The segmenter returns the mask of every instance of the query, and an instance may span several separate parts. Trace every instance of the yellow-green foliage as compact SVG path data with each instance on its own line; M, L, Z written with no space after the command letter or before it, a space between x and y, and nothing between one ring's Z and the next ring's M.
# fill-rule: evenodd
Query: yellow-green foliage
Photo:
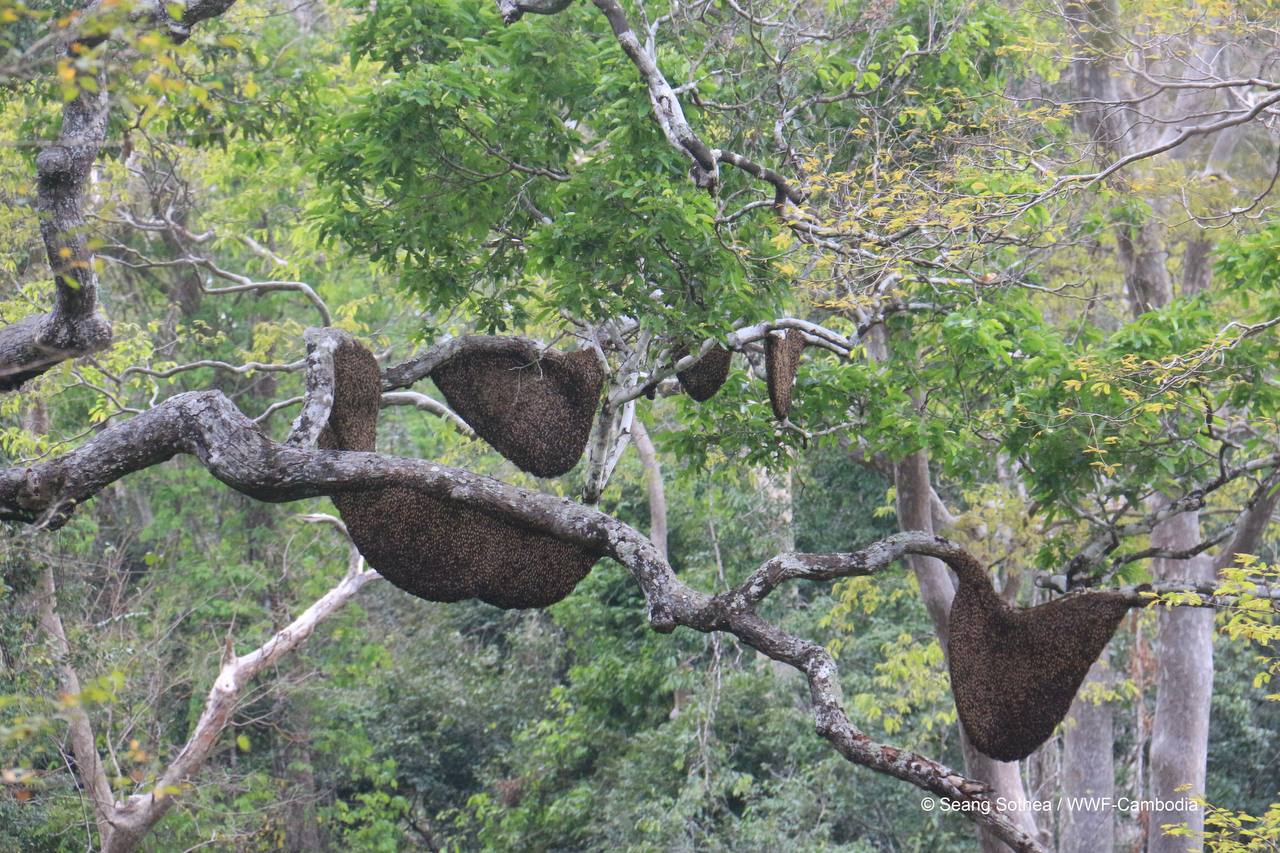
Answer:
M1260 593L1280 586L1280 564L1266 564L1254 555L1237 554L1233 565L1221 570L1214 594L1229 600L1222 608L1218 620L1219 630L1232 640L1256 644L1259 648L1258 661L1261 668L1254 678L1254 688L1263 689L1280 673L1280 656L1275 653L1275 643L1280 640L1280 622L1277 618L1278 605L1276 601ZM1169 607L1193 605L1201 601L1200 595L1194 592L1172 591L1153 596L1158 605ZM1271 692L1265 697L1272 701L1280 701L1280 692Z
M887 734L895 734L903 729L907 719L927 731L952 725L955 721L955 710L949 699L949 682L945 674L944 657L940 644L933 638L923 641L903 633L895 641L882 645L884 660L875 665L875 674L872 680L877 689L875 693L858 693L853 698L853 708L859 719L877 722Z
M1200 832L1191 829L1185 825L1167 825L1163 826L1165 834L1192 839L1203 844L1205 849L1214 853L1251 853L1255 851L1280 851L1280 802L1272 803L1265 813L1259 816L1215 806L1198 796L1192 798L1204 811L1204 830Z

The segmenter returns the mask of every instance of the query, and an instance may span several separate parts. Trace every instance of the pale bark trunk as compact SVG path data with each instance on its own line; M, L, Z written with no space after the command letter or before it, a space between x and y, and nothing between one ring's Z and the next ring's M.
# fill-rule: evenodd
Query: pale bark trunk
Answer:
M1077 696L1072 705L1063 732L1062 791L1067 803L1060 811L1061 827L1059 853L1112 853L1115 845L1114 810L1108 806L1081 804L1081 798L1111 798L1114 794L1114 709L1110 703L1084 700ZM1108 672L1101 659L1091 668L1082 689L1092 684L1106 684L1109 680Z
M72 751L84 796L89 800L103 848L113 833L111 819L115 808L114 799L96 743L95 736L87 712L76 702L69 705L66 712ZM56 607L56 586L52 566L46 566L41 572L39 590L39 621L42 629L49 638L57 668L60 690L67 696L78 698L81 694L81 686L77 672L71 661L71 652L63 624Z
M1162 608L1157 614L1157 697L1150 752L1150 797L1163 803L1181 803L1193 794L1203 794L1205 787L1210 708L1213 682L1213 611L1194 608ZM1203 830L1203 813L1197 808L1155 808L1148 817L1148 853L1185 853L1189 849L1202 849L1202 845L1186 837L1169 836L1162 831L1163 825L1185 823L1193 831ZM1188 548L1200 542L1198 513L1184 513L1161 523L1151 535L1152 545L1175 550ZM1213 581L1216 572L1211 557L1202 554L1190 560L1156 559L1155 572L1159 578L1181 577L1199 581ZM1190 791L1177 790L1190 785Z
M1166 264L1168 254L1164 239L1163 226L1153 217L1137 223L1119 222L1114 229L1118 251L1124 271L1124 280L1134 316L1167 306L1173 297L1172 282Z
M921 450L894 464L894 470L899 526L903 531L933 532L933 490L931 486L927 455ZM923 600L945 654L948 648L950 607L955 593L955 584L947 566L936 558L913 555L906 560L917 579ZM1018 764L997 761L982 754L972 747L962 730L961 735L967 776L989 783L996 795L1018 803L1027 799ZM1039 835L1031 810L1009 811L1006 816L1022 830L1033 838ZM982 850L986 853L1004 853L1008 848L990 832L980 827L978 832Z
M644 424L637 417L633 422L631 435L644 469L650 516L650 539L665 560L668 556L668 529L667 506L662 472L655 448Z
M1182 261L1183 268L1182 283L1182 294L1189 296L1207 290L1210 284L1212 273L1211 254L1213 247L1212 241L1203 233L1195 233L1185 244Z

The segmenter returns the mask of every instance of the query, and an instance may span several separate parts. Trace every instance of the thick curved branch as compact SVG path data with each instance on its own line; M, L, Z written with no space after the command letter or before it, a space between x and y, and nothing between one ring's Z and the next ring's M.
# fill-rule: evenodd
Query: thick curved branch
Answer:
M975 804L966 813L1018 851L1041 851L1039 844L996 809L987 786L924 756L875 742L855 726L844 713L835 661L823 647L788 634L758 616L751 598L762 594L739 591L713 597L684 585L648 538L617 519L568 500L511 486L496 480L426 461L391 457L371 453L305 450L271 442L220 392L191 392L174 397L132 420L109 427L74 451L40 464L0 472L0 516L54 528L66 522L77 505L121 477L185 453L196 457L216 478L240 492L264 501L279 502L398 484L545 533L623 563L645 594L651 627L663 633L682 625L703 632L728 631L759 651L806 674L817 729L847 760L906 781L944 798ZM955 546L925 534L904 534L894 547L956 557ZM851 574L857 567L883 563L884 557L844 558ZM817 565L807 570L835 577L835 565ZM801 571L781 566L781 573Z
M809 345L825 349L841 357L850 357L860 336L851 338L813 322L793 317L782 317L733 330L722 343L710 337L694 352L686 355L664 368L647 375L638 373L626 384L610 393L608 401L611 408L617 408L644 395L647 389L693 366L719 343L732 350L739 351L751 344L762 341L772 331L786 329L799 331ZM383 370L382 388L386 392L407 388L430 375L439 366L460 354L505 353L515 352L533 361L541 357L547 346L530 338L477 335L462 335L431 346L403 362ZM908 310L914 306L885 305L883 314L899 310Z
M85 199L90 173L107 135L109 99L105 74L99 72L94 80L77 81L80 93L63 107L59 137L41 151L36 157L37 205L41 235L55 282L56 300L53 311L0 328L0 392L13 390L63 361L100 351L111 345L113 328L98 308L98 282L93 253L85 234ZM236 0L195 0L171 5L150 1L131 11L131 18L164 21L174 42L184 42L195 24L225 12ZM71 61L106 39L102 31L120 11L95 0L54 38L61 53Z
M530 362L537 361L547 348L540 342L527 338L478 335L463 335L435 344L402 363L387 368L383 373L382 387L384 391L393 391L409 387L418 381L429 376L436 368L459 354L510 353L515 352L528 357Z

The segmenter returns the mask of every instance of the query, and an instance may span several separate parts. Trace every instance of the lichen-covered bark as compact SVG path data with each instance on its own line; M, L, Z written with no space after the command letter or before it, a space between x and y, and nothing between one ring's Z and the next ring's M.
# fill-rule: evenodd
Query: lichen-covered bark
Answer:
M109 115L108 81L104 72L78 80L79 94L63 106L59 135L36 156L37 204L41 235L55 283L56 302L51 312L35 315L0 328L0 392L15 390L59 363L106 349L112 343L112 326L100 310L97 275L92 248L86 234L86 198L93 167L106 137ZM236 0L192 0L186 3L143 2L131 9L130 18L145 25L163 24L174 42L185 41L195 24L226 12ZM112 13L109 5L94 1L69 25L57 44L69 58L76 58L107 41L98 15Z
M64 360L103 349L111 343L111 327L98 309L98 280L85 232L84 202L91 171L105 137L108 120L108 96L103 75L96 79L98 92L83 91L64 106L59 137L37 155L37 205L41 235L55 282L56 300L53 312L28 318L0 329L0 390L12 390Z
M0 517L53 528L66 522L76 506L122 476L185 454L195 457L222 483L259 500L280 502L382 486L403 486L534 529L615 559L629 570L645 595L651 627L663 633L682 625L702 632L728 631L770 658L798 669L808 679L816 729L846 759L955 801L991 801L993 789L922 755L875 742L857 728L844 713L836 663L822 646L784 632L755 613L755 606L776 586L791 579L823 579L876 572L909 552L956 560L961 550L940 538L921 532L900 534L858 553L823 555L783 555L768 562L737 588L713 597L681 583L650 539L617 519L576 503L427 461L368 453L318 450L287 446L269 440L220 392L190 392L172 398L129 421L110 426L82 446L62 456L35 465L0 471ZM964 812L1016 851L1042 850L1034 837L992 806Z

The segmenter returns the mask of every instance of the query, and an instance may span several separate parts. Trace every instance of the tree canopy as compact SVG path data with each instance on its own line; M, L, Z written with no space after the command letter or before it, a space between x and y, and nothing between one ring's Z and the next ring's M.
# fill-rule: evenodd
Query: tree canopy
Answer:
M0 596L0 847L24 850L354 849L1092 850L1266 849L1280 840L1278 567L1280 247L1275 188L1280 169L1280 14L1273 3L961 0L377 0L96 0L88 4L0 1L0 516L6 528ZM1012 762L978 730L970 703L1045 708L1075 697ZM1075 679L1061 674L1094 625L1053 616L1105 602L1114 610Z

